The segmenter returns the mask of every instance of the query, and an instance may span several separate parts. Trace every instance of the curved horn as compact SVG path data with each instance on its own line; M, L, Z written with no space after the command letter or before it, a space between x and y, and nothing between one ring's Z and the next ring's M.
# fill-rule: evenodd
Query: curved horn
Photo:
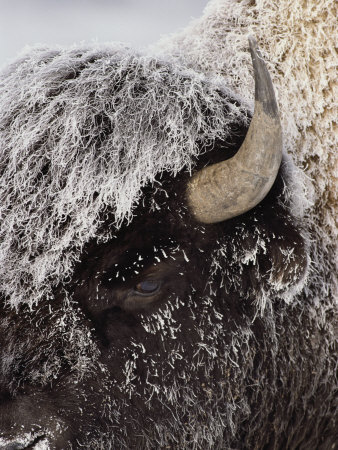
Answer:
M187 198L190 209L197 220L203 223L217 223L242 214L257 205L267 194L273 185L279 169L282 157L282 134L277 105L271 79L254 38L249 36L249 42L254 71L255 85L255 108L252 120L243 144L233 158L207 167L196 173L190 180L187 187Z

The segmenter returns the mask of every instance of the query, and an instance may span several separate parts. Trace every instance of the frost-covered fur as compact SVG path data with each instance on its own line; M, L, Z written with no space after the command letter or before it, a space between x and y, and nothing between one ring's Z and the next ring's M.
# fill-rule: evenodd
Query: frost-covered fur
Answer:
M314 242L311 255L315 269L312 273L312 278L316 283L320 293L319 298L333 288L334 296L338 297L336 274L338 270L336 259L338 237L337 216L338 170L336 121L338 110L336 35L337 37L337 6L335 0L311 0L305 2L301 0L211 0L205 9L203 16L193 22L182 32L164 39L156 47L158 52L170 53L190 67L213 76L222 75L231 89L241 94L246 103L251 104L254 92L247 38L251 34L256 37L268 66L276 90L282 123L284 148L292 157L300 171L294 174L299 188L293 192L292 213L306 221ZM333 278L324 281L322 275L315 281L318 267L322 267L324 272L333 274Z
M56 449L236 449L330 449L337 443L335 420L336 375L334 282L331 201L324 191L331 181L332 136L326 129L331 114L310 101L312 97L327 104L331 86L320 79L315 93L305 76L297 77L296 68L304 64L303 45L298 46L285 32L301 25L303 16L317 11L316 5L284 2L212 0L201 20L166 44L167 55L152 57L114 46L62 50L34 49L3 72L1 79L0 118L1 277L0 334L0 448L6 445ZM274 186L262 202L246 214L220 224L203 226L194 222L185 204L184 191L190 171L220 159L239 147L246 132L252 88L246 36L252 30L271 59L270 69L278 89L284 128L284 145L298 163L298 169L286 155ZM135 286L150 273L162 281L159 297L143 309L126 307L125 300L135 295ZM333 20L320 4L325 21L310 27L315 36ZM315 159L322 149L327 149L322 166ZM323 74L330 64L329 57L317 68ZM289 9L291 28L282 20ZM318 185L301 173L316 175ZM285 42L292 41L294 58ZM271 38L274 29L279 39Z
M246 110L235 105L234 98L219 79L211 78L180 65L138 54L129 49L112 45L104 48L76 48L69 50L34 49L11 66L1 75L0 120L0 166L1 170L0 199L1 234L0 241L0 289L13 306L25 301L31 303L51 294L51 288L70 276L74 261L78 259L83 245L96 234L100 213L105 208L114 209L116 225L131 219L133 206L139 197L141 187L154 180L155 175L165 170L175 174L184 167L190 171L194 158L206 144L218 138L227 139L230 123L246 121Z

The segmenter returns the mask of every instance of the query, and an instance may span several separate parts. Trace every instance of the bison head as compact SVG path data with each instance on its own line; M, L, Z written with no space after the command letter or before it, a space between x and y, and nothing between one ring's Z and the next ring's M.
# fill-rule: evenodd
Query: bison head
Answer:
M323 399L330 399L329 389L321 384L328 362L314 315L303 311L307 291L302 291L307 267L306 247L301 226L289 211L288 162L281 165L281 136L278 113L269 76L252 39L251 43L256 83L256 109L248 130L245 108L220 85L182 68L173 82L173 68L151 59L146 72L143 57L119 60L114 53L42 53L30 66L28 58L13 66L3 77L9 90L15 80L44 78L44 89L37 88L36 97L25 91L27 104L24 118L18 104L2 113L4 145L1 169L3 174L15 170L15 182L3 183L5 245L1 248L8 268L3 270L0 334L1 350L0 382L1 390L0 422L1 444L4 449L35 448L145 449L162 448L295 448L302 442L314 449L321 440L317 435L329 429L330 402L318 401L319 390ZM117 221L133 183L135 206L132 213ZM160 91L171 99L152 112L151 106ZM62 141L65 130L72 129L71 153ZM110 110L101 108L105 88L111 95ZM118 179L120 191L113 195L108 184ZM179 144L186 145L190 160L181 156ZM142 141L154 152L142 154ZM168 147L158 149L154 137ZM173 115L174 107L181 112L180 120ZM124 169L120 173L111 172L116 166ZM151 67L152 88L147 85ZM82 92L78 98L74 93L75 86ZM173 91L170 82L180 85ZM133 178L124 184L131 171Z

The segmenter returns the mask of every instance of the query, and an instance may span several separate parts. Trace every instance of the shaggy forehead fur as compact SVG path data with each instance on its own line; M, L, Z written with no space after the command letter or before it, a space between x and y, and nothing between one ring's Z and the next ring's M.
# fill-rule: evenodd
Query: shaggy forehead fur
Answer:
M133 207L139 198L140 188L153 180L158 172L169 171L174 175L183 168L190 170L194 159L206 144L210 145L216 138L226 139L230 132L230 124L247 121L246 110L217 79L207 78L178 64L138 54L122 45L96 48L74 48L69 50L33 49L1 74L0 117L0 211L1 223L0 268L1 290L12 305L17 305L21 302L35 302L50 294L53 286L70 276L73 262L78 259L82 247L91 237L96 236L100 213L107 207L115 213L116 226L131 219Z

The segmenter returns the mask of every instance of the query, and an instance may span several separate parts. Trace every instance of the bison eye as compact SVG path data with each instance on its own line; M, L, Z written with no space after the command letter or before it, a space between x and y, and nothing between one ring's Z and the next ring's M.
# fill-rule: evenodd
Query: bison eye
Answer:
M159 290L160 286L160 282L159 282L152 280L144 280L146 281L142 281L136 285L134 289L137 294L144 295L151 295L155 293Z

